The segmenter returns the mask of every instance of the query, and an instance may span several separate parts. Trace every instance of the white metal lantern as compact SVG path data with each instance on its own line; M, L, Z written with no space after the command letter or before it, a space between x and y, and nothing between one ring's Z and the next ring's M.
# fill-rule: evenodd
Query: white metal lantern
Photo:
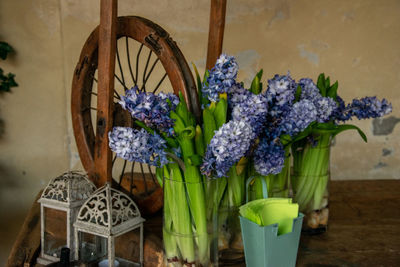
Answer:
M75 245L75 259L80 260L86 263L95 264L112 267L117 266L143 266L143 223L145 220L141 217L140 212L136 204L125 194L113 188L108 183L96 191L84 204L81 208L78 214L77 219L74 225L75 229L75 238L77 241ZM137 231L141 231L136 234Z
M39 200L41 211L41 253L37 263L46 264L59 261L62 247L68 247L72 250L75 246L73 224L81 206L96 189L95 185L89 180L86 174L76 171L71 171L51 180L43 191ZM70 258L73 260L74 256L72 252Z

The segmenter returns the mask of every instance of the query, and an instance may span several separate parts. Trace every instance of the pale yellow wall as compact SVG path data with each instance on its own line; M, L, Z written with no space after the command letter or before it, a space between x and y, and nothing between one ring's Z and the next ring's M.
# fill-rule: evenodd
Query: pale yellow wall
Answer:
M99 0L1 0L0 5L0 39L12 44L17 53L6 61L0 61L2 68L15 74L19 87L13 89L13 94L4 94L0 99L0 116L5 122L5 133L0 141L0 214L5 215L5 206L11 203L16 211L25 211L40 188L51 178L70 168L81 168L72 132L70 112L70 90L73 71L83 44L90 32L99 23ZM393 104L393 116L400 119L400 85L400 1L396 0L312 0L291 1L287 0L228 0L224 51L237 57L240 67L240 78L247 82L262 67L267 79L277 73L286 73L289 69L295 78L307 77L316 78L321 71L340 81L339 92L347 100L357 96L376 95L390 99ZM398 179L400 171L400 152L399 137L400 127L395 125L396 119L382 122L384 127L395 126L392 132L381 136L373 136L371 120L354 123L366 131L370 143L364 144L355 132L349 132L340 135L332 152L332 179ZM181 0L119 0L119 15L139 15L150 19L164 27L177 42L187 59L194 62L204 71L209 15L209 1Z

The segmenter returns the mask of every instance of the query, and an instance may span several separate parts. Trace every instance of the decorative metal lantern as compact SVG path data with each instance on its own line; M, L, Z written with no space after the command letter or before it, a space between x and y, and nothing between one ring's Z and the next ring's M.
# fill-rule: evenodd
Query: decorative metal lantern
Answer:
M84 204L81 208L78 214L77 219L74 225L75 229L75 238L77 241L75 245L75 259L86 263L112 267L117 266L143 266L143 223L145 220L141 217L140 212L136 204L125 194L113 188L108 183L96 191Z
M38 259L38 263L43 264L47 264L59 261L62 247L74 248L74 235L73 224L81 206L96 189L95 185L88 179L87 175L81 172L71 171L51 180L43 191L42 195L38 201L41 207L41 254ZM74 258L73 252L70 259Z

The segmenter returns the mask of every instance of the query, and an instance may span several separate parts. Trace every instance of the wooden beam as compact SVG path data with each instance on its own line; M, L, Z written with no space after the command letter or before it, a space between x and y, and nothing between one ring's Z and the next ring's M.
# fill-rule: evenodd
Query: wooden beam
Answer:
M222 52L223 41L224 33L225 22L226 6L226 0L211 0L210 18L209 29L208 43L207 56L206 69L209 70L214 66L216 61Z
M95 167L95 172L94 183L99 187L112 180L112 155L108 145L108 133L112 128L113 99L114 91L114 77L115 65L116 43L117 11L117 0L101 0L100 7L100 21L98 61L98 85L97 108L97 125L94 155Z
M39 253L40 245L40 205L37 201L40 197L42 193L41 190L36 197L25 219L22 227L13 245L6 264L7 267L33 266Z

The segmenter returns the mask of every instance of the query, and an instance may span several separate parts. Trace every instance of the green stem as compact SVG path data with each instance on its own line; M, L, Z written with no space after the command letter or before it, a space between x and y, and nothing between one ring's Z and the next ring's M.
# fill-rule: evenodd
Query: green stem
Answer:
M321 134L319 137L318 144L314 147L305 141L300 142L292 146L294 158L294 171L295 173L292 182L293 187L296 193L295 199L298 204L299 202L300 211L306 212L316 208L319 209L325 192L328 181L329 162L330 146L331 134Z
M165 171L164 192L164 200L165 198L164 207L164 216L167 216L167 218L164 217L164 222L170 223L170 220L172 220L173 229L172 234L176 233L176 239L182 258L188 262L195 262L195 256L192 227L191 218L187 201L185 188L182 175L178 165L175 163L170 163L168 166L172 172ZM172 248L173 244L167 233L166 248L166 252L168 256L175 254L177 250ZM168 229L164 229L164 232L168 231ZM165 214L166 210L168 214Z

